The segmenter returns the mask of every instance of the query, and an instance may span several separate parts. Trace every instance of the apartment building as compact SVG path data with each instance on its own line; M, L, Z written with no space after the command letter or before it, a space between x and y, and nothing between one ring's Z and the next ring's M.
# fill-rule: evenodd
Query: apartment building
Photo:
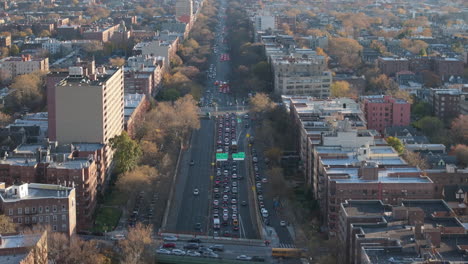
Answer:
M177 21L182 23L186 23L186 24L191 22L193 14L193 1L191 0L176 0L175 7L176 19Z
M125 115L125 129L130 137L134 138L136 133L137 126L140 125L143 120L145 113L149 110L150 104L145 95L143 94L125 94L125 107L124 111Z
M377 59L377 63L379 68L382 73L387 75L388 76L395 76L396 73L403 71L408 71L409 69L409 60L405 58L384 57L380 57Z
M338 238L341 242L339 264L401 263L466 263L468 259L466 252L468 245L468 236L462 223L456 218L454 213L443 200L403 200L395 205L390 205L379 200L349 200L341 204Z
M459 103L462 98L462 96L467 96L468 93L462 91L458 89L431 89L430 102L433 108L434 115L442 120L450 120L460 114L460 106L464 105Z
M85 230L92 227L93 216L97 202L97 193L104 188L105 172L106 169L104 165L105 155L104 145L98 144L94 144L58 145L57 142L49 142L49 144L40 144L22 145L0 160L0 182L4 182L8 185L12 185L18 182L31 183L56 184L75 188L76 202L76 217L77 221L76 226L76 230Z
M317 55L309 56L305 55L301 56L290 55L279 58L277 57L271 58L271 62L274 78L274 90L275 94L286 95L311 96L319 98L327 98L330 94L330 88L332 81L332 76L331 72L327 70L327 66L324 57Z
M179 38L177 38L173 41L168 41L158 40L147 42L141 42L134 46L133 51L134 55L150 56L155 57L162 57L164 60L162 65L164 70L168 70L169 68L171 59L176 55L178 43L179 43Z
M386 128L396 126L407 126L410 124L411 108L411 104L404 100L385 95L378 95L376 96L365 96L361 97L362 102L363 106L363 110L367 124L368 129L374 129L378 131L383 134Z
M336 235L337 223L340 203L350 199L357 200L378 199L390 204L397 204L403 199L432 199L434 195L434 183L427 177L423 176L423 172L416 168L407 165L390 146L369 146L357 148L329 147L324 146L314 148L314 180L317 184L317 197L319 201L322 215L330 236Z
M296 149L304 165L303 169L306 177L305 182L312 185L312 164L310 163L312 151L314 146L323 145L322 136L326 133L336 130L340 130L339 135L340 141L346 141L345 136L350 134L350 130L366 130L366 124L362 112L358 103L351 99L347 98L339 98L322 100L311 97L282 96L282 100L284 105L289 112L295 127L293 136L295 140ZM361 138L365 134L356 131L351 132L353 139ZM331 141L325 139L325 144ZM362 142L360 139L354 142ZM346 124L342 122L346 120Z
M131 94L138 93L144 94L148 96L153 96L157 94L161 85L162 76L164 63L164 57L156 57L148 55L140 55L138 56L133 56L128 58L126 66L124 68L124 87L125 93Z
M38 234L18 234L4 235L0 236L0 263L9 264L29 264L46 263L48 258L47 235L47 231L43 231L42 233Z
M12 221L22 228L37 225L44 225L49 226L52 231L57 232L61 232L71 237L76 231L76 209L75 188L58 185L49 184L27 183L22 184L15 184L9 187L0 188L0 207L3 213L12 219Z
M107 144L109 140L123 131L124 119L124 94L123 72L121 68L111 70L105 74L100 74L88 77L84 75L82 67L71 67L70 72L68 77L58 83L55 88L54 102L49 102L54 105L55 113L55 123L50 124L49 130L55 131L56 140L62 144L68 144L78 142Z
M49 62L48 58L34 58L30 55L23 55L20 57L7 57L0 60L0 73L5 76L11 79L19 75L31 73L38 71L42 71L47 72L49 71Z

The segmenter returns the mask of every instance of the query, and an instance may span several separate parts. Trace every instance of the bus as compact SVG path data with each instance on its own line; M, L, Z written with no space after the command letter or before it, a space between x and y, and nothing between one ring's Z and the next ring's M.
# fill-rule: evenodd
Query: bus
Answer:
M279 258L300 258L305 256L305 250L298 248L272 248L272 257Z

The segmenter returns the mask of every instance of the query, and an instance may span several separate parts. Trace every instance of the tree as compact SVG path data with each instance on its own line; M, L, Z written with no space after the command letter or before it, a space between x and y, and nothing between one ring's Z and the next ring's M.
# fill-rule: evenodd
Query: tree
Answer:
M344 97L348 97L350 94L350 86L348 82L346 81L336 81L334 82L333 82L330 89L330 93L331 97L338 97L336 98Z
M413 53L414 54L419 54L422 50L426 50L428 46L429 45L425 42L421 40L414 40L406 39L402 39L400 43L400 46L405 49Z
M10 54L11 56L15 56L19 54L20 52L20 51L19 47L15 44L13 44L10 49Z
M426 116L413 123L413 125L417 128L419 128L422 132L430 137L435 136L439 134L443 131L444 127L444 124L439 118L431 116Z
M344 67L353 69L358 67L361 63L361 54L363 47L354 39L338 37L338 38L330 38L328 53L332 56L337 58L340 65Z
M370 88L371 90L381 92L395 91L398 90L398 86L392 79L388 78L388 76L384 74L380 74L380 75L371 78L369 82Z
M16 76L11 86L10 87L13 91L8 98L6 103L8 108L13 111L19 111L22 107L26 107L35 110L39 110L43 102L42 83L42 79L43 75L38 72L33 73Z
M280 164L282 154L282 150L280 148L276 147L272 147L265 150L264 155L264 156L270 160L270 162L274 163L274 164L279 166Z
M424 84L424 86L429 87L434 87L432 88L439 87L442 85L442 81L440 76L433 72L428 70L424 70L419 74L421 74Z
M140 148L138 144L128 136L128 135L125 131L120 135L116 136L110 139L110 145L113 150L115 150L114 157L115 162L116 160L116 168L118 172L124 173L129 171L136 167L140 159L142 153Z
M257 93L255 96L251 97L249 102L251 111L257 113L262 113L272 109L275 107L275 103L271 101L267 94L263 93Z
M324 56L325 60L325 64L327 64L328 66L329 58L328 54L322 49L323 48L318 47L316 49L316 54L320 56Z
M159 149L155 142L145 140L141 140L143 141L140 141L140 145L142 152L142 158L141 163L143 164L156 166L156 161L158 157L159 153Z
M119 241L119 246L121 250L121 264L126 264L153 263L153 258L150 247L154 242L152 238L152 227L139 223L134 227L130 228L126 239Z
M145 165L143 166L139 166L132 170L119 175L117 180L116 185L118 189L125 193L129 194L133 194L137 192L137 191L146 190L150 187L152 182L159 176L159 172L153 167Z
M283 174L283 170L279 167L272 167L271 169L267 171L267 175L269 176L271 187L272 185L272 190L274 190L275 194L282 198L285 198L289 192L290 191Z
M387 143L397 151L400 155L404 153L405 147L401 141L397 137L393 137L391 136L387 138L386 139Z
M412 95L408 92L403 90L398 89L396 90L387 90L386 94L389 95L393 96L395 98L402 99L406 101L411 104L413 104L414 100Z
M7 216L3 214L1 214L0 217L0 234L4 234L17 232L16 231L16 224Z
M412 105L412 106L411 110L413 115L418 118L422 118L422 117L431 115L432 111L431 105L430 104L426 102L421 101Z
M466 145L458 144L453 148L458 161L461 165L468 166L468 146Z
M12 122L12 117L10 115L0 112L0 127L4 127Z
M117 67L121 67L121 66L125 65L125 58L120 57L116 57L114 58L110 58L109 60L109 64L110 62L111 66Z
M450 131L451 137L454 143L463 144L467 145L468 143L468 115L460 115L460 116L454 119L451 124L451 128Z
M408 164L412 166L416 166L423 170L429 169L430 168L428 163L426 159L419 154L419 153L407 150L405 150L403 157Z

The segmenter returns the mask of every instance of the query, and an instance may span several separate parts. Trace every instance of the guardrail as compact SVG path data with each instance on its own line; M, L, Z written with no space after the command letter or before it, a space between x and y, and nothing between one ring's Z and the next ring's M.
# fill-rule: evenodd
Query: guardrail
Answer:
M180 241L189 240L195 238L197 238L205 242L211 243L226 244L251 245L264 246L264 240L252 239L233 238L229 237L219 237L205 236L201 236L189 234L167 233L159 233L158 236L163 237L169 236L173 236L177 237Z
M254 264L263 264L267 262L247 261L249 262L231 259L213 258L202 257L180 256L160 254L156 254L156 259L157 263L174 264L211 264L209 263L217 264L221 263L222 264L247 264L245 263Z

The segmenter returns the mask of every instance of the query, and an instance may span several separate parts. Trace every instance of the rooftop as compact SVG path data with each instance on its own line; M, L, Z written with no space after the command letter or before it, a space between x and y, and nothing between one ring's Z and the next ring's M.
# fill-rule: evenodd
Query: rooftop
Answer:
M417 167L403 167L401 168L389 168L379 169L378 174L377 180L365 180L359 177L359 168L334 168L326 169L326 172L329 176L329 180L340 184L345 183L379 183L377 182L386 183L431 183L432 181L426 177L421 177L418 175L414 175L422 172ZM405 175L404 177L400 177L397 175ZM343 178L343 175L348 176ZM339 178L334 176L340 176Z
M20 200L32 199L49 198L61 198L68 197L70 192L74 188L59 185L49 184L27 183L19 185L13 185L4 189L0 189L0 198L5 202L12 202Z
M348 216L354 217L359 216L381 216L389 209L379 200L348 200L344 203L342 203L342 208L344 208L345 212Z

